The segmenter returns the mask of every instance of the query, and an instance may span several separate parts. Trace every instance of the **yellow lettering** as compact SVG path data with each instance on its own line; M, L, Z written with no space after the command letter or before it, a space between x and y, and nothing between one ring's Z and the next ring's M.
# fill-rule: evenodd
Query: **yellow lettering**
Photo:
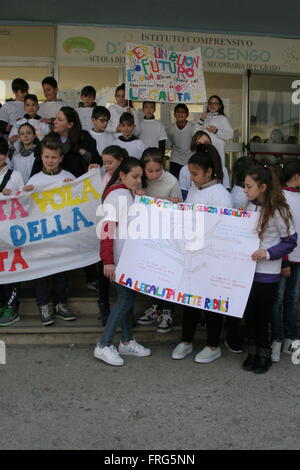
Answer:
M101 198L101 196L95 189L91 183L90 178L88 178L83 181L84 185L82 194L82 198L80 202L80 203L84 203L89 201L88 194L91 193L96 200Z
M33 193L31 196L31 197L38 206L42 213L44 213L46 210L47 206L49 202L49 192L47 191L45 191L41 193Z

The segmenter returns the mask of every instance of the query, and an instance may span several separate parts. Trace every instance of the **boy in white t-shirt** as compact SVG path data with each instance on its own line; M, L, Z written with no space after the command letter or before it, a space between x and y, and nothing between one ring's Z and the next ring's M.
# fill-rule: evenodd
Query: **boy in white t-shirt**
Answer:
M25 113L22 118L18 119L13 126L10 132L9 136L9 140L10 144L13 144L16 150L19 150L19 138L18 131L21 125L25 123L29 123L34 127L36 136L41 141L50 131L49 125L41 121L41 116L38 115L39 106L37 96L33 94L27 94L24 99L24 109Z
M51 76L43 78L42 85L46 101L40 104L40 109L39 109L41 117L43 122L52 126L57 113L63 106L68 106L63 101L57 98L58 92L58 86L57 82L55 78Z
M97 106L93 109L91 117L92 127L89 131L90 135L96 140L97 146L98 155L102 155L103 150L107 147L111 145L115 142L115 137L110 133L106 131L111 116L109 111L106 107L102 106Z
M93 110L97 105L95 101L96 95L96 91L94 87L89 85L84 87L81 91L81 101L78 108L76 110L79 116L83 130L89 131L92 127L92 121L91 119Z
M189 113L188 107L184 104L177 104L174 110L174 116L176 121L168 130L168 136L171 146L170 168L169 171L178 179L181 168L187 163L192 154L190 149L191 145L192 137L194 133L194 123L187 120Z
M156 102L145 101L143 104L144 119L140 123L140 130L139 137L144 143L147 148L151 147L155 147L160 149L164 156L165 151L167 136L165 128L161 121L155 119Z
M15 96L15 101L9 101L0 108L0 133L4 135L9 133L12 127L16 120L20 119L24 114L24 98L28 93L29 86L25 79L17 78L12 81L12 90Z
M135 125L134 116L130 113L126 112L121 115L120 120L120 128L121 134L113 143L113 145L117 145L121 147L126 149L130 157L131 156L140 159L146 147L145 146L141 139L137 138L133 133Z
M66 272L61 272L42 278L36 280L36 297L41 317L41 320L44 326L54 323L54 316L67 321L76 319L75 315L69 312L65 303L67 294L68 282L68 278ZM63 149L61 141L56 137L51 136L44 139L42 144L41 155L43 166L42 171L36 174L29 179L26 190L33 190L35 186L42 186L54 182L62 181L67 182L75 179L73 174L65 170L61 169L60 164L63 159ZM53 294L53 304L51 301L51 294Z

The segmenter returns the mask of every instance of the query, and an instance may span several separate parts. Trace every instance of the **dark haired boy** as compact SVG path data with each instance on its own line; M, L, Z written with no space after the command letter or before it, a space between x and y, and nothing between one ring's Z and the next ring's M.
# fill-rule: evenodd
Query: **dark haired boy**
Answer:
M122 134L114 141L113 145L117 145L121 147L126 149L130 157L131 156L140 159L146 147L142 140L133 135L135 124L134 118L132 114L127 112L122 114L120 118L120 123L119 127Z
M11 85L13 93L15 96L15 100L9 101L3 105L0 109L0 134L7 135L10 131L15 121L24 116L24 98L26 94L28 94L29 85L25 80L20 78L17 78L12 81L12 85Z
M9 136L9 142L14 145L18 151L18 140L19 142L18 130L21 125L25 123L31 124L34 128L37 136L39 140L42 140L50 131L49 125L41 121L41 116L38 115L39 106L37 96L33 94L27 94L24 99L24 110L25 112L24 116L16 121L11 130Z
M54 316L67 321L76 319L76 316L69 311L66 305L66 301L68 284L67 272L60 272L55 274L45 277L36 280L36 298L40 313L42 324L45 326L52 324L54 321ZM32 190L36 186L40 186L51 183L61 181L68 182L75 178L73 174L67 171L62 169L60 165L63 159L63 147L61 141L57 137L51 136L45 138L42 144L41 155L43 166L43 170L30 178L25 189ZM51 301L52 296L53 304Z
M91 117L92 127L89 132L92 137L96 140L98 152L100 156L105 148L111 145L115 142L115 138L111 133L105 132L111 117L110 112L106 107L102 106L97 106L93 108Z
M77 110L81 123L83 129L88 131L92 128L92 124L91 117L93 109L97 106L95 101L96 95L96 91L94 87L90 86L85 86L81 91L80 97L81 101Z
M139 137L145 144L146 148L151 147L155 147L160 149L164 156L165 151L167 136L165 128L161 121L155 119L156 103L152 102L145 101L143 104L144 119L140 123L140 130Z
M187 120L189 113L188 107L184 104L176 104L174 111L175 122L167 131L168 136L171 147L170 166L170 172L178 179L181 168L187 163L192 153L190 149L192 137L194 133L194 123Z
M42 81L42 85L44 93L46 99L45 102L41 103L39 111L43 122L52 125L57 113L63 106L68 106L64 102L57 97L58 93L58 86L57 82L55 78L51 76L45 77Z

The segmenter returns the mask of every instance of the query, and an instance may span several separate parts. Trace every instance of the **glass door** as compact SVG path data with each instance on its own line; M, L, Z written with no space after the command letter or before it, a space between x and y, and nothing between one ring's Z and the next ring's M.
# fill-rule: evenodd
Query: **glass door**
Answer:
M299 105L292 102L292 95L294 91L292 85L295 80L296 76L280 75L262 74L250 73L249 78L249 150L257 159L272 163L280 163L287 157L300 155L299 125L300 121Z

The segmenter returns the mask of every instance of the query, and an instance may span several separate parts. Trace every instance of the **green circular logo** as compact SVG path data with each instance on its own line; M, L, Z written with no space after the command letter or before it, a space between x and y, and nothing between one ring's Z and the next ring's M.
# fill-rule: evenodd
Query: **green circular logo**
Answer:
M63 44L63 47L66 52L70 54L87 54L92 52L95 48L95 43L91 40L87 38L83 37L73 37L66 39Z

